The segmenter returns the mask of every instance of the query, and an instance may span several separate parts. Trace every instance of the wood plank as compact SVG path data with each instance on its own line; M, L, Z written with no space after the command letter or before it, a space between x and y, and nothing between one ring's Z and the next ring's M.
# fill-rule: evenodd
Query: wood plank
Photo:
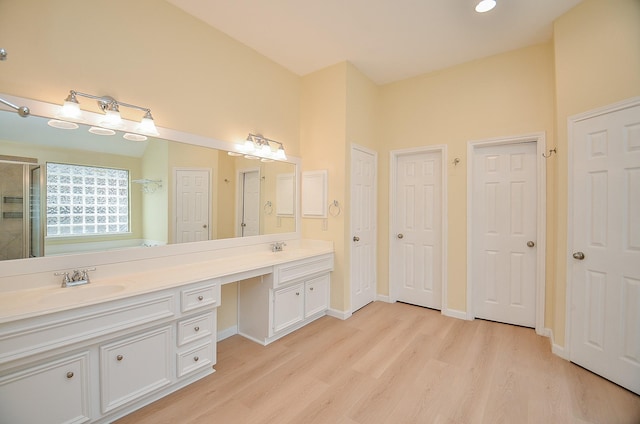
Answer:
M327 316L265 347L236 335L219 343L216 373L119 420L117 424L198 423L224 422L241 423L369 424L376 423L519 423L640 424L640 397L551 353L549 339L539 336L531 329L480 320L464 321L442 316L438 311L397 303L373 302L344 321Z

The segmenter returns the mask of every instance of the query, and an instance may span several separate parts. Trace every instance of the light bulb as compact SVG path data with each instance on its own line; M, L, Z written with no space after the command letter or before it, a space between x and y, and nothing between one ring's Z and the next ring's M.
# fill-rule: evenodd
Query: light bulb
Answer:
M147 110L139 125L138 126L137 130L142 133L149 135L156 136L159 134L156 127L152 116L149 109Z
M281 145L278 149L275 154L275 159L281 160L285 160L287 159L283 146Z
M82 113L78 101L72 101L68 99L64 103L60 111L58 116L61 118L71 119L76 120L80 120Z
M116 129L120 129L122 126L122 119L119 111L115 110L107 110L104 117L99 125L109 128Z

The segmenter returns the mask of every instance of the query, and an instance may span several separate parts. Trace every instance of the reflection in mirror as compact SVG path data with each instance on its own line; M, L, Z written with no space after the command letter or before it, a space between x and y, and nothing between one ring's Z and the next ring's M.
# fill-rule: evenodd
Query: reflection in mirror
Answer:
M88 132L91 128L82 125L76 130L55 129L47 124L50 119L34 116L25 119L12 112L0 111L0 260L157 245L257 235L295 232L295 212L291 208L295 203L295 164L284 162L264 162L228 155L226 151L151 137L143 141L126 140L120 132L106 136ZM278 181L288 180L291 187Z

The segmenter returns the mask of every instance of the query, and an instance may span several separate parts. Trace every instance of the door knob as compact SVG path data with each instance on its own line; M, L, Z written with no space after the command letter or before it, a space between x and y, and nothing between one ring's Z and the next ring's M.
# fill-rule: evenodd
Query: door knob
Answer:
M397 235L398 240L399 239L403 239L403 237L404 237L402 233L401 233Z
M527 244L528 247L534 247L535 245L536 244L532 241L528 241Z
M354 242L358 242L360 239L359 237L355 236L354 235L353 240Z
M207 226L205 223L202 227L206 229L207 227Z
M572 257L579 260L583 260L585 257L584 253L579 251L580 252L577 252L573 253Z

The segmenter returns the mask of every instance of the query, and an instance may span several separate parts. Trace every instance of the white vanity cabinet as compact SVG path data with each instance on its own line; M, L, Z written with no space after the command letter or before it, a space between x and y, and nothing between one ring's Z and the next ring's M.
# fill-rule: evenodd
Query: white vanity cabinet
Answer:
M172 348L172 326L166 326L100 346L101 404L102 412L107 413L123 405L138 399L160 388L170 385L172 380L171 356Z
M268 344L326 314L329 307L330 273L333 269L333 254L326 254L276 265L273 274L239 282L238 313L239 319L238 326L239 334L264 345Z
M272 323L273 332L277 333L287 328L303 321L305 317L304 284L300 283L277 290L273 291L273 300Z
M216 339L216 307L220 305L220 284L217 278L89 305L69 308L62 311L6 323L0 326L0 424L29 423L100 423L112 421L214 372Z
M5 424L62 423L80 423L89 422L91 418L89 402L89 351L85 351L50 361L44 361L34 366L7 374L0 378L0 423Z

